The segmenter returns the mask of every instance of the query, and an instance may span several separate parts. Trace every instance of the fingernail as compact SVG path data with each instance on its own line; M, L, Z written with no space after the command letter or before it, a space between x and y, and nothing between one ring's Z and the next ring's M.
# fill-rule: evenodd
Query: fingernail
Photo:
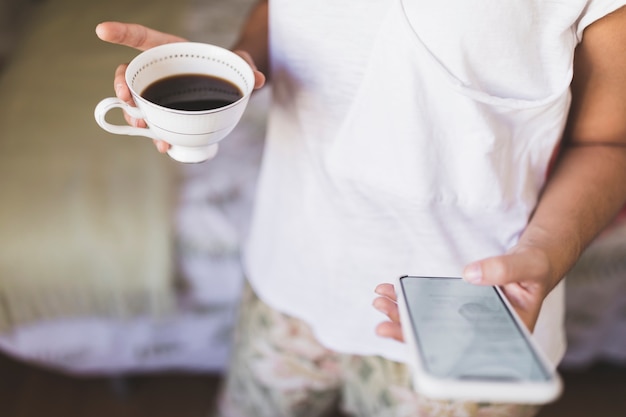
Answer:
M121 84L117 84L115 87L115 91L117 96L119 97L122 93L124 89L124 86Z
M467 281L471 283L480 283L483 277L482 269L479 263L475 263L467 266L463 273L463 278Z

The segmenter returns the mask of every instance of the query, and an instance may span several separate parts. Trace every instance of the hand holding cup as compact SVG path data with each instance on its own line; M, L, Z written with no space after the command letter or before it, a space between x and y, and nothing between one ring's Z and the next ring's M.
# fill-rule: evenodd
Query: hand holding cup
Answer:
M248 61L238 54L214 45L190 42L137 25L127 25L119 23L107 23L99 25L97 32L100 38L110 42L123 44L146 50L132 60L128 66L119 66L115 82L117 96L103 99L95 109L95 119L103 129L115 134L143 136L157 140L157 147L164 148L173 159L183 162L202 162L216 155L218 142L228 135L240 120L253 90L263 84L264 78L254 67L245 53L241 53ZM105 118L106 114L115 107L123 109L132 126L119 126L108 123ZM172 146L163 147L161 140Z

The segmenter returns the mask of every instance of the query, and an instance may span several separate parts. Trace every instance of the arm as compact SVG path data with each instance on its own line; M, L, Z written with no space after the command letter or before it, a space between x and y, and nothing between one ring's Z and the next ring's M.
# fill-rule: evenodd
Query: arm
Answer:
M241 30L239 38L232 49L235 51L245 51L263 74L269 75L268 42L268 0L260 0L253 8L248 18L246 23Z
M508 255L483 260L468 266L464 275L470 281L483 284L502 285L505 292L528 327L533 329L543 300L572 267L585 249L602 230L609 224L626 202L626 98L626 8L622 8L588 27L583 40L576 50L572 88L572 104L563 141L563 149L532 216L516 247Z
M563 148L543 191L533 214L517 245L507 254L481 260L468 265L463 272L464 279L477 284L500 286L530 330L534 328L543 300L573 266L584 250L611 221L626 202L626 87L626 6L589 26L575 54L574 77L572 84L572 104L563 140ZM391 321L380 324L377 331L380 336L402 339L393 287L388 284L383 284L375 290L381 296L374 301L374 306L388 315Z

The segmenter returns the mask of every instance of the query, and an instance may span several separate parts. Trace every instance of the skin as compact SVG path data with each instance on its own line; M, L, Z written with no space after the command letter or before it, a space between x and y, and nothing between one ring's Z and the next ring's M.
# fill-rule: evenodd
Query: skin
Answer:
M462 278L479 285L496 285L500 286L528 328L533 330L543 300L572 267L583 251L613 219L626 202L626 85L626 6L592 24L586 29L583 40L575 52L574 77L571 87L573 99L559 157L545 186L536 208L517 245L506 254L477 261L465 267ZM376 330L380 336L403 340L396 302L396 295L392 284L381 284L374 290L379 296L373 302L374 307L386 314L390 320L379 325Z
M232 50L246 60L253 69L255 77L255 89L259 89L265 84L266 78L263 72L267 66L267 33L259 35L265 25L261 23L267 21L267 1L262 1L253 9L248 23L242 32L241 38ZM115 44L127 46L142 51L164 44L187 41L186 39L173 35L154 30L141 25L118 22L102 22L96 28L96 35L103 41ZM130 91L125 81L125 71L129 64L123 64L116 67L114 79L114 89L117 97L126 102L134 105ZM126 123L136 127L147 127L143 120L135 119L125 114ZM160 153L166 153L170 145L164 141L154 140L155 146ZM257 67L257 62L262 64L261 71Z
M463 278L478 285L499 285L528 328L533 330L543 300L572 267L583 251L610 222L626 203L626 115L626 8L622 8L589 26L575 54L574 78L572 84L572 106L562 143L562 149L541 195L537 206L517 245L506 254L476 261L466 266L462 274ZM253 9L239 39L232 49L246 59L255 70L256 89L262 87L268 74L267 19L267 1L260 1ZM101 40L142 50L166 43L183 41L184 39L138 25L115 22L104 22L95 29ZM388 320L378 325L376 331L378 335L403 341L394 285L385 283L375 289L377 296L373 302L374 307L387 315ZM125 101L131 101L130 93L124 81L125 64L116 69L114 85L117 97ZM165 152L168 146L165 142L156 141L157 150ZM131 125L142 126L144 121L126 118Z

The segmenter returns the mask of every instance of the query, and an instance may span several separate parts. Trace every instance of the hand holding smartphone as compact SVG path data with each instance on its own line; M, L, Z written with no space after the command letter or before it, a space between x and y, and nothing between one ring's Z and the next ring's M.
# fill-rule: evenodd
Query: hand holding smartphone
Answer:
M496 287L471 285L460 278L402 276L398 280L396 289L404 337L409 347L415 388L424 395L434 398L476 401L539 404L554 401L561 393L561 381L553 366L546 359L500 289Z

